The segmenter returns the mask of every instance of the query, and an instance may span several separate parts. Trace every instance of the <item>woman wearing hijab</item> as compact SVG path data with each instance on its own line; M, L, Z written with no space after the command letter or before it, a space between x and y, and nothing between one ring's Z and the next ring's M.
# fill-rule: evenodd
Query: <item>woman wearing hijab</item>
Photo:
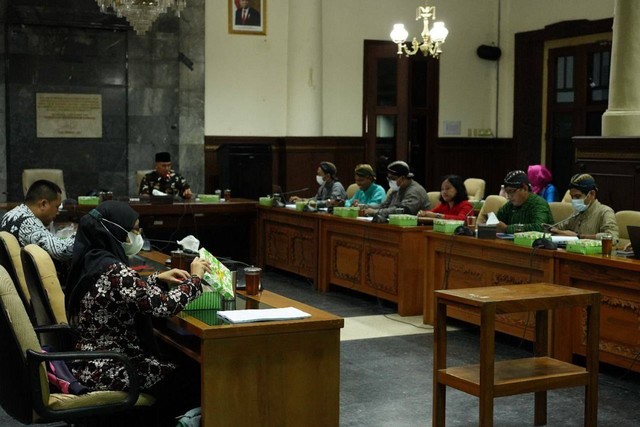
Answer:
M552 173L543 165L530 165L527 172L528 178L534 193L540 196L549 203L553 202L557 200L557 191L555 187L551 182L552 180Z
M180 312L191 301L202 293L201 275L211 270L207 261L195 257L190 267L191 272L177 269L154 273L145 281L128 264L128 257L137 254L142 246L143 240L140 234L138 215L128 204L117 201L105 201L82 218L78 227L67 289L69 316L76 321L80 337L75 348L82 351L118 351L127 355L136 368L142 389L147 390L158 397L154 387L177 367L172 363L163 361L154 356L141 330L150 330L150 322L140 321L151 317L170 317ZM129 382L122 366L111 360L79 361L73 365L73 373L81 383L95 390L123 390L128 388Z

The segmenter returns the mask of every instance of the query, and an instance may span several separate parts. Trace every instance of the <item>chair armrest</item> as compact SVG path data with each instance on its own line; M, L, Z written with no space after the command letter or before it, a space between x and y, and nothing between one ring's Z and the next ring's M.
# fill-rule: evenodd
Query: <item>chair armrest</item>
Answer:
M44 418L52 420L64 420L92 415L108 414L131 408L136 404L140 394L139 378L132 363L127 356L119 352L105 351L99 351L89 352L85 351L41 353L31 350L26 350L28 375L33 390L32 397L33 406L36 412ZM100 405L64 410L52 410L43 402L40 375L40 363L52 360L94 360L96 359L108 359L115 360L123 364L128 375L130 387L125 398L120 403Z

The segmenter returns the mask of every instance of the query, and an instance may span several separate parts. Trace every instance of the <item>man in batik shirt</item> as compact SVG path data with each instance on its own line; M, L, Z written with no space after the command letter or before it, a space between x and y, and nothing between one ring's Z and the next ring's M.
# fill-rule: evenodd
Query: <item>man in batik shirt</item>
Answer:
M53 259L61 261L70 260L73 252L74 238L59 238L52 234L48 227L57 215L61 200L61 189L57 184L46 180L37 180L30 186L25 197L25 201L5 214L0 223L0 229L13 234L21 245L36 244L45 250Z
M155 170L145 175L141 181L139 191L139 195L151 195L154 189L167 195L178 195L185 199L189 199L193 196L189 185L183 177L171 169L171 160L170 153L165 152L156 153L155 160Z

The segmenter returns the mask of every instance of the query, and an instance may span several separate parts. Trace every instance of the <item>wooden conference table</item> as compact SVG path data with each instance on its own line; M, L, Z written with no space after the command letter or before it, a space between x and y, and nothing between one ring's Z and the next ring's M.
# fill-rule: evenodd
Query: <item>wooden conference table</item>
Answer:
M325 213L300 212L293 209L258 206L258 233L257 262L260 267L271 266L309 278L318 290L327 291L331 285L344 287L397 303L399 314L404 316L421 314L425 276L425 263L420 261L426 257L423 233L426 227L399 227L352 218L343 218Z
M185 311L167 321L167 326L156 330L157 336L201 364L202 403L203 413L202 426L274 426L279 425L302 426L339 426L340 329L345 325L342 318L265 290L255 296L238 295L237 299L245 302L247 308L270 307L277 308L293 306L312 315L308 318L299 320L233 324L218 324L215 310ZM158 252L142 254L158 263L163 263L167 256Z
M611 256L574 254L561 250L553 251L516 246L512 241L479 239L465 236L455 236L434 232L427 227L398 227L320 213L298 212L294 210L258 206L258 260L259 266L271 266L309 278L323 292L331 285L346 287L397 303L399 315L423 314L424 323L433 324L434 290L455 289L543 282L596 291L601 294L600 356L601 361L640 372L640 300L640 260ZM585 355L585 317L577 310L557 310L550 319L551 353L558 359L569 361L575 355ZM497 315L496 330L529 340L534 340L535 317L528 313ZM452 307L448 316L479 325L478 314Z
M255 264L255 238L256 200L234 198L227 202L207 203L189 200L177 201L171 204L154 204L144 201L129 199L128 203L140 216L140 225L144 230L145 237L151 240L152 244L166 252L176 248L175 242L190 234L197 236L203 246L218 256L228 257ZM85 214L95 207L91 205L66 205L59 218L77 222Z
M552 251L518 246L509 241L499 240L482 240L464 236L451 236L426 230L424 235L427 248L427 276L424 305L423 321L432 325L434 318L434 291L441 289L454 289L544 282L599 292L601 296L600 349L600 361L640 372L640 364L636 363L640 352L640 260L611 256L575 254L562 250ZM552 355L561 360L570 361L574 354L585 355L586 349L584 312L577 310L558 310L552 315L550 333ZM527 313L496 315L496 330L533 340L535 318ZM479 317L470 311L451 307L447 313L451 317L479 324Z

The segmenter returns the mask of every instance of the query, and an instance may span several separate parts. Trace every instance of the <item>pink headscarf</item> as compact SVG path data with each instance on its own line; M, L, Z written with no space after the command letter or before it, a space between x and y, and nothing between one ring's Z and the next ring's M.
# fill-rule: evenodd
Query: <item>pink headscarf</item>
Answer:
M550 171L543 165L530 165L528 168L528 178L532 186L533 193L539 194L543 191L546 186L552 181L552 175Z

